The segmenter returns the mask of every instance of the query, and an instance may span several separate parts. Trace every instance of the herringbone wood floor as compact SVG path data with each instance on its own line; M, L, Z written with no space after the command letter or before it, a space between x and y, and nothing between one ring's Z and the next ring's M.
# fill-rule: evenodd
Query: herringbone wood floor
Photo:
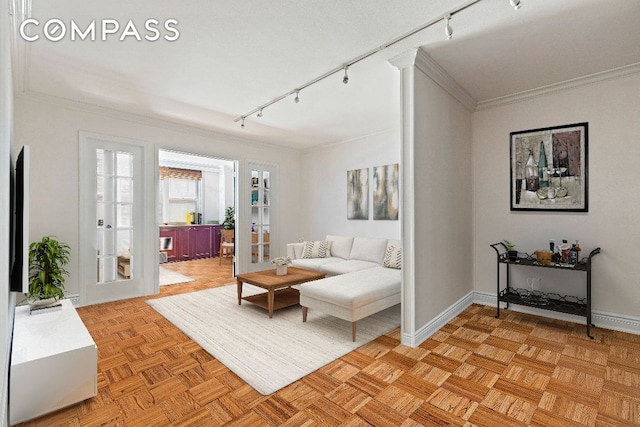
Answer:
M24 424L28 426L281 426L487 426L492 427L515 426L551 427L640 425L640 337L596 328L593 342L586 337L584 326L506 311L496 320L492 308L473 305L417 348L399 345L399 329L383 336L270 396L260 395L147 305L144 297L80 308L79 313L97 343L99 351L98 395L94 398ZM229 264L219 267L216 259L172 264L168 267L199 280L191 283L162 287L159 297L233 283Z

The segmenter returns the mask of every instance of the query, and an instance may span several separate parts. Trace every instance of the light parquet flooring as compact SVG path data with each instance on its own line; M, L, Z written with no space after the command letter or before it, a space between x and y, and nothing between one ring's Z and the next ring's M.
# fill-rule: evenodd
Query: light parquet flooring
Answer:
M640 424L640 336L594 328L595 340L586 338L584 326L504 310L501 319L494 319L495 309L476 305L470 307L417 348L399 345L400 333L397 329L352 352L270 396L259 394L146 304L145 297L79 308L79 313L98 346L98 396L24 424L28 426L337 426L353 427L374 426L489 426L575 427L580 426L625 427ZM234 283L229 264L219 266L217 258L165 265L198 280L189 283L162 287L159 297Z

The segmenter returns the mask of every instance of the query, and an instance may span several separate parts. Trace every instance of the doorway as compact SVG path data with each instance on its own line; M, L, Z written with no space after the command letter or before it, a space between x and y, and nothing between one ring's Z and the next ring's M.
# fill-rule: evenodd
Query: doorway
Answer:
M230 263L235 273L235 256L234 245L236 193L235 177L237 165L236 161L189 153L160 149L158 153L159 178L158 193L158 217L160 245L159 270L159 282L161 286L178 283L181 278L169 279L162 273L168 270L161 265L167 263L185 262L197 259L210 258L220 258L219 263Z

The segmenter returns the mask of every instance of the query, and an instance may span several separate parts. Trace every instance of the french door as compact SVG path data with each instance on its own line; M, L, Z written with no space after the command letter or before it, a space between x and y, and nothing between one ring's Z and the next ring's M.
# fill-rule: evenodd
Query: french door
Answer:
M273 254L277 249L277 238L275 224L277 206L275 197L277 193L276 166L253 163L249 163L250 177L250 224L247 224L251 237L249 270L254 271L274 268L269 261L279 254Z
M80 250L81 305L91 304L145 295L153 293L156 274L152 254L158 252L154 248L156 239L145 238L149 233L149 228L146 224L151 205L155 204L146 194L156 194L145 190L145 184L150 178L145 176L145 155L149 148L126 140L90 134L80 133Z

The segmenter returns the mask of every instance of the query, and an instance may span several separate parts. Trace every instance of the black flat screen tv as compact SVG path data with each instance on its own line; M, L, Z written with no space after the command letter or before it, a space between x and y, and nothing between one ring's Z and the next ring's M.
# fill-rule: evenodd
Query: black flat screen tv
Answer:
M12 237L11 252L12 262L10 286L10 291L24 293L28 293L29 285L29 195L30 183L29 179L30 159L30 146L24 146L16 159L15 178L13 181L12 193L11 197L12 201L13 214L11 220L11 229Z

